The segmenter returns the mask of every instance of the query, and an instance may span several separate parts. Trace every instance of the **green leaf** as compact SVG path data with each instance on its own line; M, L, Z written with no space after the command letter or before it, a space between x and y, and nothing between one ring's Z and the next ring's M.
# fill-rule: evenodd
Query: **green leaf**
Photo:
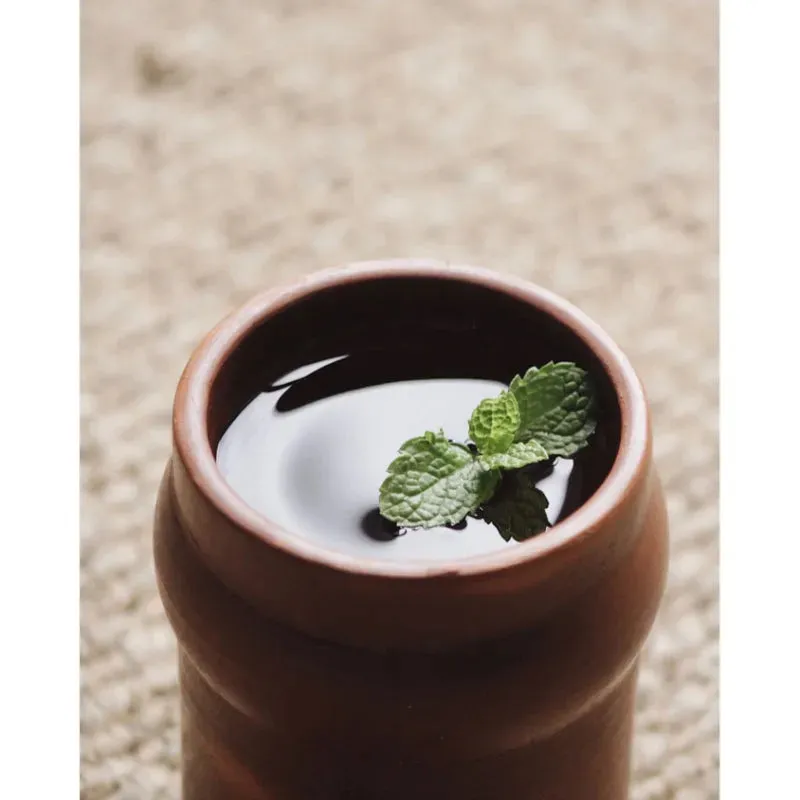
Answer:
M508 470L519 469L533 463L547 460L549 456L548 452L537 440L531 440L527 442L518 442L511 445L508 450L504 452L479 456L480 464L486 469L499 469Z
M597 426L592 416L594 408L594 396L586 371L571 363L551 363L542 367L529 369L523 377L515 376L510 385L510 391L517 399L521 420L515 438L516 442L526 442L534 438L551 455L571 456L585 445Z
M488 454L501 453L507 450L514 441L520 422L520 412L516 398L510 392L504 391L497 397L483 400L474 411L469 422L469 434L481 453Z
M491 499L475 515L494 525L505 540L523 541L544 531L549 524L546 512L548 501L543 492L536 487L534 478L523 470L504 474L500 487Z
M396 459L390 464L387 477L380 488L379 502L380 514L403 527L426 528L458 523L492 495L500 478L496 472L485 470L467 447L449 441L444 435L427 432L423 436L412 439L403 444Z

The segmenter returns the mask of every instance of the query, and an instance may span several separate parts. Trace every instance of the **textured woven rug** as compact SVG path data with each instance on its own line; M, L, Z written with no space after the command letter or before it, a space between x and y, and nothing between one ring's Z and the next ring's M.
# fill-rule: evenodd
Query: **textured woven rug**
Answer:
M178 711L174 644L155 590L150 541L154 495L170 445L170 404L179 372L202 333L252 293L311 270L366 258L415 255L479 264L528 277L566 296L600 321L630 354L648 387L655 414L656 456L668 494L673 531L671 576L663 609L648 647L641 677L632 800L710 800L717 791L717 503L716 8L699 0L451 0L392 3L312 0L141 0L135 3L83 0L82 515L82 796L87 800L178 798Z

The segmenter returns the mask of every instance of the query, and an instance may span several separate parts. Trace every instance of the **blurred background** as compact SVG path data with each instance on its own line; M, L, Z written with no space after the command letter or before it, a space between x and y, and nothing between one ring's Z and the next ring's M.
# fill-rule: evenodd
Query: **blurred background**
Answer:
M86 800L177 798L179 742L175 647L156 592L151 555L151 517L155 493L169 450L172 393L183 366L202 334L253 293L312 270L364 259L418 255L476 264L524 276L565 296L598 320L630 354L648 389L655 415L656 456L669 499L673 536L670 584L641 672L632 800L707 800L717 797L717 13L715 3L698 0L406 0L403 4L363 0L139 0L135 3L84 0L82 7L82 797Z

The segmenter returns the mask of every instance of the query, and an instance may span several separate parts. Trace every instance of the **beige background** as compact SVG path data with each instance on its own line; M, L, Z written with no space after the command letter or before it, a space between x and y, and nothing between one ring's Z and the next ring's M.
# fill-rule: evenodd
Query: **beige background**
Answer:
M710 0L407 0L403 3L307 0L87 0L83 3L82 608L82 786L85 800L177 798L178 730L174 645L155 591L150 549L151 508L168 447L171 395L180 370L201 334L254 291L313 269L366 258L412 255L448 258L524 275L565 295L600 321L632 356L649 390L655 413L657 458L668 494L673 530L671 581L642 672L633 800L704 800L717 797L717 473L716 8Z

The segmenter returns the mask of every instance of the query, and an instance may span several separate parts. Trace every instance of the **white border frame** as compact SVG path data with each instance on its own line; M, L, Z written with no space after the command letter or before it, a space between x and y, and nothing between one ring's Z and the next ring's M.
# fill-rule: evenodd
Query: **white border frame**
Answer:
M799 12L795 3L772 1L722 0L721 163L721 299L722 303L721 418L722 553L721 566L722 628L721 711L722 797L727 800L800 797L797 718L800 713L800 596L800 514L796 506L800 491L800 407L799 349L800 193L800 121L797 80L800 73Z
M0 419L3 425L2 530L2 580L0 584L0 628L3 638L0 679L4 692L0 725L4 730L0 796L18 798L65 798L79 795L79 602L78 521L79 385L78 381L79 125L78 4L64 0L45 3L13 3L0 5L0 95L3 101L3 121L0 130L0 197L3 201L0 228Z

